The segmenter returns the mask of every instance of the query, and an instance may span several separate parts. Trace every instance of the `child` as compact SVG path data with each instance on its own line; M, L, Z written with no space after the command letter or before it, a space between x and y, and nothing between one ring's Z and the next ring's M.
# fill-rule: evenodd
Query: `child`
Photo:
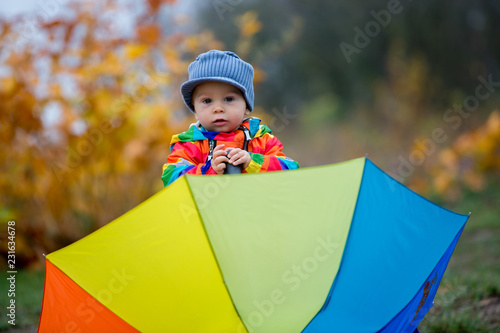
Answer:
M181 93L188 108L193 112L197 122L191 125L188 131L173 136L171 142L171 152L163 169L162 179L165 187L184 174L205 174L210 175L223 174L227 163L241 167L243 173L252 173L283 170L298 169L298 163L286 157L282 150L283 146L277 138L270 134L271 130L266 125L260 124L261 120L254 117L245 118L253 109L254 98L253 83L254 70L251 65L243 61L233 52L213 50L198 56L189 66L189 79L181 87Z

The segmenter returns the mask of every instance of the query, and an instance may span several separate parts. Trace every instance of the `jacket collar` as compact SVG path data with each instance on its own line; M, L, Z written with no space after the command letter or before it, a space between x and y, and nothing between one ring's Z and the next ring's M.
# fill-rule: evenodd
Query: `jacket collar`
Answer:
M234 137L235 133L238 129L232 132L227 133L221 132L214 132L206 131L203 127L199 122L191 124L188 130L182 133L173 136L170 144L173 144L177 142L190 142L203 140L208 139L229 139ZM250 132L250 136L253 138L257 137L262 136L266 133L270 133L272 131L265 125L260 125L261 119L254 117L249 117L244 120L241 126L245 126Z

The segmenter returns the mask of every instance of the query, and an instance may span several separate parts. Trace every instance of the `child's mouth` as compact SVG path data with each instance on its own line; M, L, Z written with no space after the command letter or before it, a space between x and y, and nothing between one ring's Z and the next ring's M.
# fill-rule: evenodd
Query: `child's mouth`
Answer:
M228 124L228 121L223 119L218 119L213 122L213 123L218 126L222 126L226 124L227 122Z

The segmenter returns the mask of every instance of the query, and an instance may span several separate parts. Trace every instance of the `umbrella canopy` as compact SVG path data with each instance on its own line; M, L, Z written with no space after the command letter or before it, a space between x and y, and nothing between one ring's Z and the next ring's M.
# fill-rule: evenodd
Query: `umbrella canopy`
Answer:
M185 176L124 215L84 238L47 256L44 297L39 332L79 331L86 332L345 332L413 332L430 307L444 271L468 217L443 209L398 183L367 159L361 158L334 165L252 175L210 176Z

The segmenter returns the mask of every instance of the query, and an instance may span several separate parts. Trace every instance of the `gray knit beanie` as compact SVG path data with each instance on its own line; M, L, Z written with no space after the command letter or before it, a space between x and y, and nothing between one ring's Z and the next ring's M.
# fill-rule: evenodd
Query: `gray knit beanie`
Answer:
M190 110L194 112L194 108L192 102L192 94L197 85L205 82L214 81L224 82L235 86L241 90L246 101L248 110L253 111L254 97L253 83L254 71L252 66L248 63L240 59L235 53L228 51L211 50L198 56L195 61L190 64L188 70L190 79L181 85L181 93L184 99L185 104Z

